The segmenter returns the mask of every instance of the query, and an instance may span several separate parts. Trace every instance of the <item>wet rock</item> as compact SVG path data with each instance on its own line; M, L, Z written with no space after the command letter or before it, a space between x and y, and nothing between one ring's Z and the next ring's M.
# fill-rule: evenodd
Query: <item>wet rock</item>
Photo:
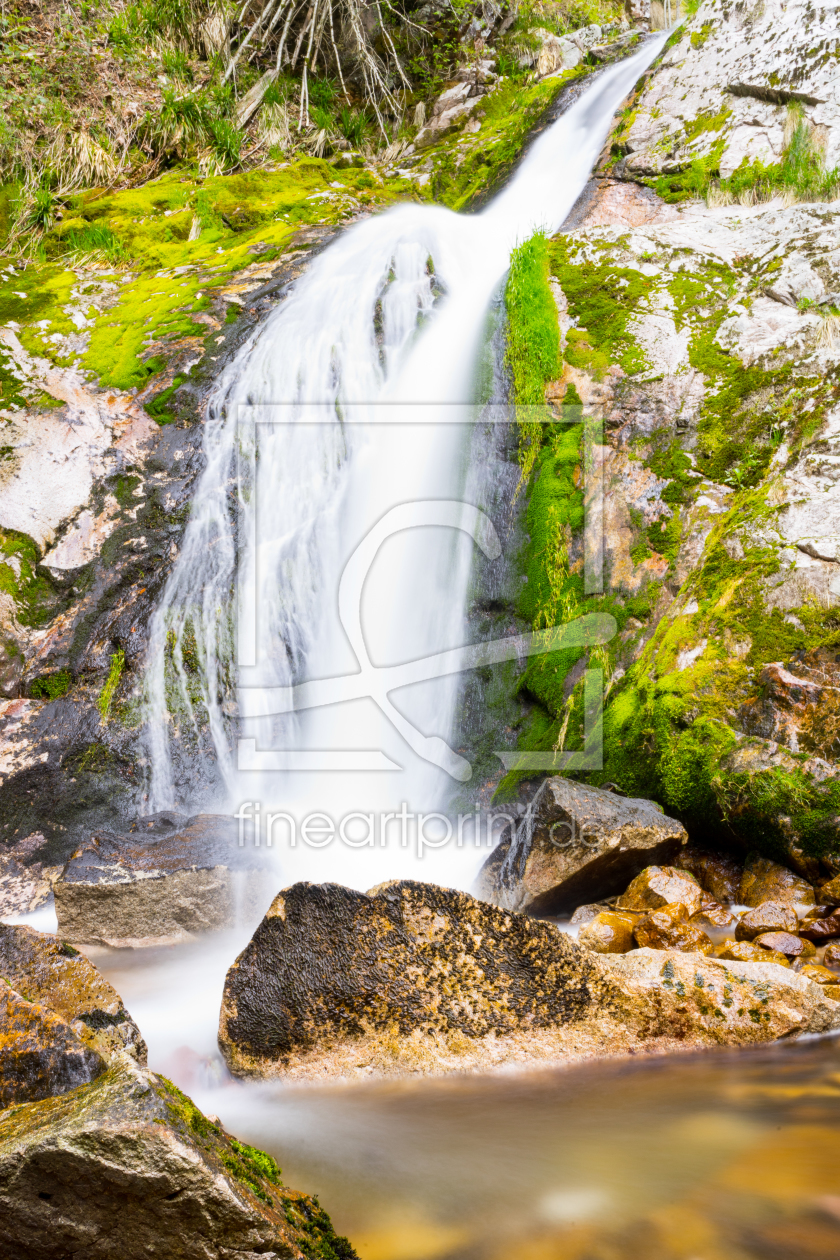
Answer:
M740 942L727 942L718 949L716 956L723 960L731 960L741 962L756 962L760 963L771 962L786 967L790 967L790 962L785 955L769 949L765 949L751 942L742 941Z
M733 927L737 922L737 916L727 907L722 905L712 897L704 894L701 903L700 910L691 916L692 921L705 930L709 927L719 929Z
M607 911L603 911L579 929L578 942L585 948L600 954L615 953L625 953L634 947L633 931L634 927L634 916Z
M3 985L0 989L0 1109L22 1102L64 1093L93 1080L106 1069L106 1063L100 1054L85 1044L67 1022L54 1013L36 1003L29 1002L14 990Z
M737 941L751 941L763 933L777 931L796 933L798 926L798 918L796 912L789 903L774 901L766 901L756 908L745 913L740 919L735 930L735 936Z
M570 922L571 926L582 926L592 921L598 915L611 909L608 905L601 903L594 903L581 906L577 909L571 917Z
M833 943L826 947L823 957L823 964L825 967L840 971L840 943Z
M234 926L241 916L255 918L270 900L272 875L266 870L263 852L248 844L241 848L238 821L222 815L199 815L190 819L167 813L140 821L128 835L99 832L75 852L54 889L60 933L75 942L123 947L170 944L198 934Z
M823 918L805 921L800 925L799 934L816 945L822 944L833 939L840 938L840 913L835 913Z
M686 907L682 904L671 904L647 914L636 923L634 931L635 939L639 946L655 949L668 949L688 953L711 954L714 948L713 942L701 928L689 921Z
M789 958L808 958L813 957L816 951L814 946L810 941L804 940L797 935L782 931L764 932L752 942L763 948L783 954Z
M673 862L676 867L689 871L695 878L703 890L720 903L732 903L737 901L744 866L728 856L691 847L686 847Z
M228 1136L164 1079L124 1061L80 1090L6 1111L0 1118L0 1255L29 1260L61 1260L70 1255L135 1260L158 1254L168 1260L227 1260L231 1257L297 1260L315 1256L330 1260L353 1260L356 1254L346 1239L336 1237L326 1213L311 1199L283 1186L273 1158Z
M755 948L763 962L744 964L643 948L617 955L588 952L550 923L488 905L457 891L406 881L382 885L367 895L335 885L296 884L282 892L225 979L218 1042L233 1073L244 1076L313 1076L478 1069L511 1061L613 1054L661 1044L746 1044L794 1033L840 1027L840 1008L817 987L790 971L767 965L768 953Z
M681 823L665 816L650 800L623 797L602 789L589 787L556 775L544 779L512 838L504 839L481 869L476 889L477 895L497 905L534 914L561 914L583 903L618 894L644 867L671 860L688 840Z
M703 896L698 884L690 874L673 867L650 866L638 875L618 900L617 907L630 910L648 910L676 904L683 904L688 916L697 913L701 907Z
M821 885L818 890L818 900L827 904L840 906L840 876L835 876L832 880Z
M799 970L799 974L816 983L823 985L837 986L837 976L835 972L826 967L814 963L808 962L801 966Z
M139 1030L127 1011L118 993L89 960L57 936L38 932L26 925L0 925L0 979L32 1003L60 1018L84 1046L107 1061L115 1054L124 1051L143 1064L146 1060L146 1047Z
M782 902L794 905L810 906L815 905L814 888L803 879L784 867L766 858L752 857L746 864L739 891L739 901L747 906L756 907L767 901Z

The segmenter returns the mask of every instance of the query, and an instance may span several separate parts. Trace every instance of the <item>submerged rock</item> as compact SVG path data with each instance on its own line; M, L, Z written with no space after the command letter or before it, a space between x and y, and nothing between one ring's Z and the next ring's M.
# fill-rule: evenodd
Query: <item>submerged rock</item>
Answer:
M255 918L268 902L272 890L262 851L241 843L237 820L223 815L200 815L190 818L161 814L141 821L128 836L101 831L74 853L54 891L60 932L74 942L121 947L170 944L198 934L234 926L241 917Z
M717 958L724 960L730 960L742 962L770 962L786 967L790 965L786 956L770 949L766 949L752 942L740 941L726 942L717 952Z
M370 1072L481 1070L508 1062L610 1055L638 1048L651 1052L683 1045L748 1044L784 1035L840 1027L840 1007L818 986L767 961L767 953L750 944L733 948L756 950L762 963L750 965L644 948L621 954L587 952L552 924L485 904L461 892L407 881L384 884L367 895L335 885L297 884L279 893L251 941L227 973L220 1020L219 1045L233 1073L244 1076L366 1074Z
M796 958L806 959L814 956L816 951L813 944L792 933L780 931L763 932L753 943L763 948L780 953L791 959Z
M15 1108L0 1115L0 1255L27 1260L64 1260L69 1256L130 1260L156 1255L171 1260L227 1260L231 1257L295 1260L352 1260L356 1253L346 1239L336 1236L327 1215L313 1199L282 1186L279 1168L270 1156L230 1137L165 1079L123 1060L91 1084L67 1094Z
M585 902L618 894L645 866L670 861L688 841L683 824L665 816L651 800L621 797L607 790L585 786L560 776L550 776L543 781L514 835L503 840L481 868L476 888L477 896L505 908L547 915L564 913Z

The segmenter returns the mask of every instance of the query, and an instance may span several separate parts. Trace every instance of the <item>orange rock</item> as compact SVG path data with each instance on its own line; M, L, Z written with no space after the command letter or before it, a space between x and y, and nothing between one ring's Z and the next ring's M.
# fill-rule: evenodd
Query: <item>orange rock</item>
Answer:
M739 891L739 899L744 904L755 907L767 901L778 901L794 904L811 906L815 904L814 888L803 879L784 867L765 858L752 858L746 864Z
M71 1026L53 1012L29 1001L4 984L0 988L0 1110L16 1103L37 1100L64 1093L81 1085L90 1083L105 1070L106 1064L101 1055L83 1043Z
M726 942L716 952L716 956L722 960L728 960L742 962L772 962L790 968L790 963L786 956L771 950L762 948L750 942Z
M790 958L812 958L816 952L815 948L811 942L791 933L782 931L764 932L754 940L754 944L763 948L783 954Z
M581 928L578 935L578 941L585 948L597 953L626 953L634 947L633 930L635 916L613 912L605 911L598 914Z
M800 926L800 933L815 944L822 944L833 939L840 938L840 911L826 917L810 919Z
M820 886L818 890L819 900L827 904L840 906L840 874L828 882Z
M678 903L665 906L646 915L635 926L634 935L639 946L657 949L671 949L686 953L701 953L707 955L713 952L714 944L702 929L689 921L686 906Z
M796 933L798 926L798 918L795 910L789 903L769 901L743 915L737 925L735 932L736 940L743 941L753 940L762 933L776 931Z
M837 985L837 976L834 972L823 966L812 963L806 963L801 968L799 973L809 979L821 985Z
M823 955L823 966L840 971L840 941L827 946Z
M696 913L701 909L703 894L695 878L689 873L674 867L649 866L636 877L615 904L618 909L637 910L653 910L667 905L682 904L688 915Z

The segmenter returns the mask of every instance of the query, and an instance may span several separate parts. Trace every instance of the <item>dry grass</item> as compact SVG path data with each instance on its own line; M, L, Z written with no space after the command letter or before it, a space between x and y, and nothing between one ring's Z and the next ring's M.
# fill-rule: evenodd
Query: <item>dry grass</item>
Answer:
M817 348L834 350L840 342L840 316L829 314L824 316L817 337Z

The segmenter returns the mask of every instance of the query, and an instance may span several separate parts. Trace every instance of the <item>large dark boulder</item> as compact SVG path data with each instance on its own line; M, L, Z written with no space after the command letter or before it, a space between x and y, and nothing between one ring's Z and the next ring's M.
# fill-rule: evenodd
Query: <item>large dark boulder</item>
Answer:
M78 943L126 947L171 944L202 933L235 926L240 917L254 921L269 903L272 893L272 874L266 867L265 851L248 842L242 844L238 820L224 815L200 815L190 818L165 812L137 822L127 833L98 832L74 852L61 878L54 885L56 911L61 934Z
M187 1260L354 1260L356 1254L346 1239L336 1236L327 1215L313 1199L282 1186L279 1168L270 1156L234 1139L163 1078L126 1061L115 1064L91 1084L60 1096L24 1105L0 1113L0 1256L9 1260L66 1260L70 1256L94 1260L146 1260L150 1256Z
M571 912L578 906L618 894L648 865L669 865L689 839L681 823L665 816L653 802L639 798L626 798L608 790L586 786L560 776L545 778L515 831L509 831L483 865L476 886L476 895L504 908L545 916Z
M231 1070L241 1074L268 1074L295 1055L326 1044L362 1037L457 1036L472 1038L549 1028L582 1020L593 1006L609 1000L591 957L551 926L493 908L462 892L411 881L387 883L366 894L338 885L298 883L278 894L251 941L227 973L218 1041Z
M807 979L773 963L737 964L688 953L642 948L620 955L592 954L551 923L494 907L455 890L407 881L384 884L366 894L335 885L296 884L278 894L263 922L226 976L218 1042L233 1073L244 1076L357 1076L379 1071L386 1073L483 1070L503 1064L669 1050L688 1045L745 1044L840 1027L840 1004Z

